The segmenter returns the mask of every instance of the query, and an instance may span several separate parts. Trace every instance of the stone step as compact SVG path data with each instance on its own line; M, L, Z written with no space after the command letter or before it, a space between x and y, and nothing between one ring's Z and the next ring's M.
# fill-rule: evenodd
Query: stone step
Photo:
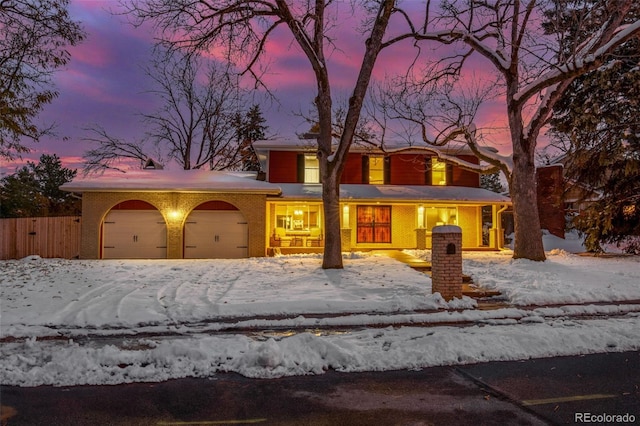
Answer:
M422 261L415 264L406 262L411 268L417 271L422 272L430 276L431 276L432 266L430 262ZM468 284L474 282L470 276L463 273L462 276L462 282Z
M420 259L398 250L373 250L376 254L388 256L406 264L415 270L424 273L429 276L431 276L432 268L432 264L431 262ZM463 273L462 278L463 290L462 288L463 295L475 298L485 298L489 297L500 296L500 292L493 290L489 290L473 286L473 278Z
M490 290L482 288L476 287L467 283L464 283L462 289L462 294L474 298L489 298L494 297L501 296L501 292L494 290Z

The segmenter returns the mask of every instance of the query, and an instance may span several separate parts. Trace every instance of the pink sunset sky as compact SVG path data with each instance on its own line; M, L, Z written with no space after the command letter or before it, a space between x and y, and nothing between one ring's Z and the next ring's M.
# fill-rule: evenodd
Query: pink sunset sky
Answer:
M37 161L41 154L56 154L62 158L65 167L82 169L82 154L94 146L82 139L90 135L86 128L92 125L99 125L112 135L125 140L138 140L145 134L138 113L151 113L158 108L157 99L148 92L152 87L143 69L150 57L154 35L149 28L135 28L127 22L127 16L117 16L109 11L118 8L116 0L72 0L70 7L71 16L81 22L87 34L85 42L71 50L72 58L67 68L57 73L55 83L60 95L38 118L45 123L55 123L57 136L44 138L38 143L24 142L33 151L14 162L0 158L0 176L11 173L26 161ZM308 130L308 124L294 113L309 111L315 94L315 83L309 63L284 29L275 32L267 48L269 72L265 80L278 100L261 103L269 135L287 138ZM339 49L330 53L329 62L334 98L347 99L359 69L364 42L363 37L353 29L358 23L357 19L345 19L341 16L333 33ZM478 119L478 127L492 130L487 133L487 140L504 154L511 151L504 125L506 114L504 103L496 101L486 104L481 110ZM409 62L415 54L415 48L409 43L394 46L382 52L373 75L377 78L405 72ZM490 64L482 59L477 59L478 73L490 68ZM257 92L256 100L266 98Z

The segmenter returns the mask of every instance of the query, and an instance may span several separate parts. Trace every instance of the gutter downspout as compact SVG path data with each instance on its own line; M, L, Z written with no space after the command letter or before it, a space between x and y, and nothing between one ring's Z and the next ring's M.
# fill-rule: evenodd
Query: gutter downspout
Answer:
M496 213L496 233L497 233L496 237L497 249L502 249L504 246L504 233L501 225L502 219L502 213L508 209L508 205L504 204Z

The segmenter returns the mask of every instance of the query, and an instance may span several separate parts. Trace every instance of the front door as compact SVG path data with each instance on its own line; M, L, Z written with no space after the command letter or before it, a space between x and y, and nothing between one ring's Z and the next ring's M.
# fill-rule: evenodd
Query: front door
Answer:
M391 206L357 206L357 243L391 243Z

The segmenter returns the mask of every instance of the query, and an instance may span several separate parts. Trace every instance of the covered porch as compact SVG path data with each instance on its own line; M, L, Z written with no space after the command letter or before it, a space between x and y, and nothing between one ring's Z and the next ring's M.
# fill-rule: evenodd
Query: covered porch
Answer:
M384 249L431 249L431 230L434 226L450 224L460 226L463 230L463 250L499 250L504 244L501 214L510 204L509 198L480 188L374 185L341 185L341 227L343 251L364 251ZM267 200L267 254L322 253L324 245L324 213L320 195L321 187L317 184L282 184L282 196Z

